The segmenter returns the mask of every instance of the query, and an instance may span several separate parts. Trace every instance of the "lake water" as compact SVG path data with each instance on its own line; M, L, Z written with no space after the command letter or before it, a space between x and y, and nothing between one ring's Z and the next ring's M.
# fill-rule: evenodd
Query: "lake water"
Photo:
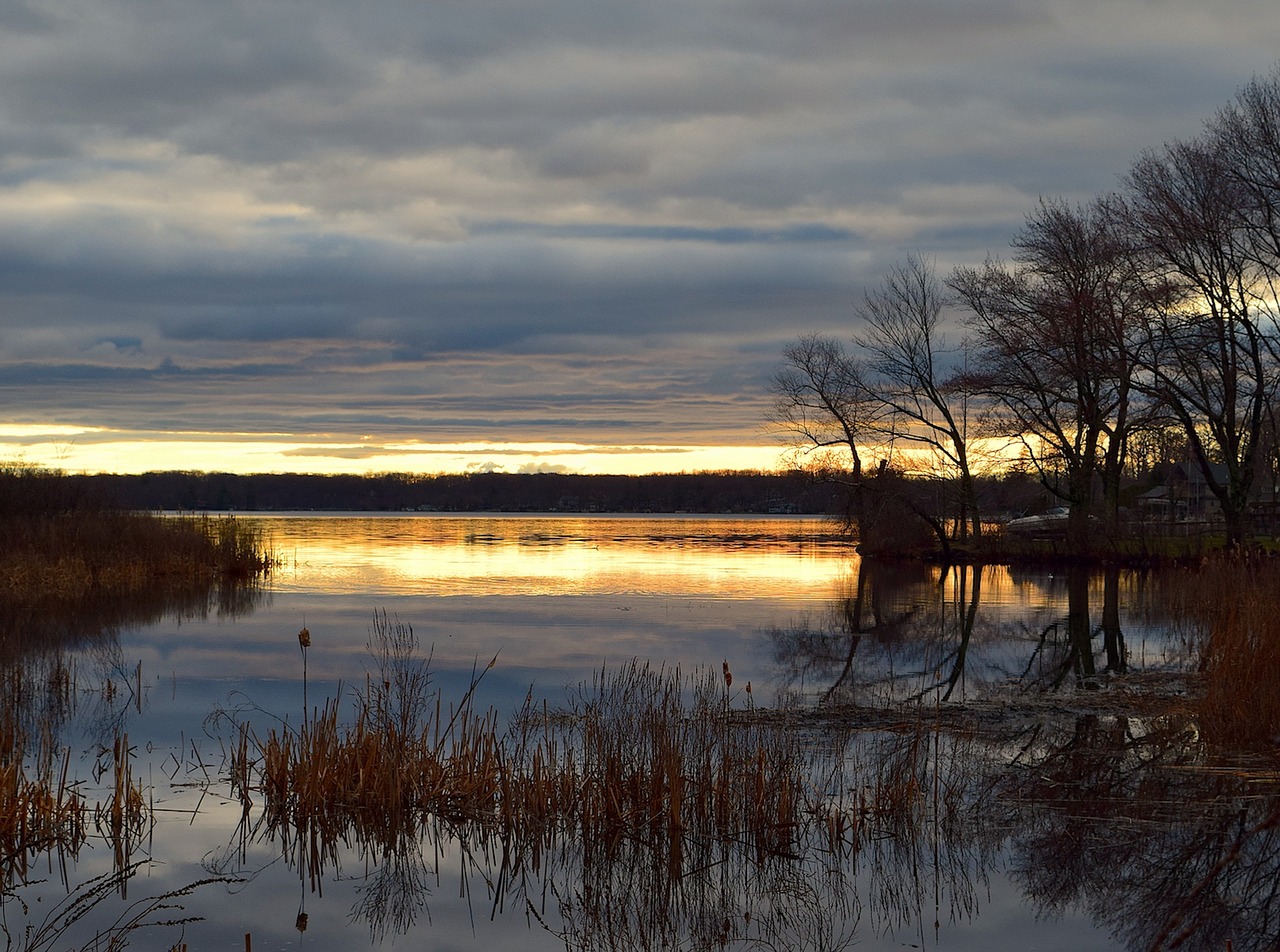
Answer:
M972 836L922 830L879 838L842 867L735 867L732 885L709 890L702 870L663 887L683 918L664 934L629 926L626 941L574 918L583 884L570 859L538 869L520 892L505 889L476 847L446 830L424 838L408 866L346 844L313 880L290 848L263 834L224 781L238 723L260 733L327 699L364 682L372 667L368 644L377 613L411 626L444 699L459 698L485 666L476 697L506 718L530 695L555 708L602 671L618 670L636 659L662 669L733 671L734 705L857 712L1016 704L1027 708L1010 741L1010 759L1035 756L1044 776L1061 766L1059 754L1090 731L1115 731L1115 717L1072 714L1074 702L1115 682L1174 676L1188 661L1187 633L1152 608L1152 579L1130 575L1072 580L1055 573L863 565L821 520L783 517L340 515L244 515L265 527L283 563L260 592L90 639L75 660L79 680L125 686L83 698L64 728L86 786L112 736L126 731L157 820L133 855L144 862L122 897L102 901L84 921L98 927L129 904L207 878L224 877L174 901L193 917L176 938L192 950L254 948L591 949L705 945L705 920L724 918L729 947L762 947L767 938L737 920L791 923L784 947L1105 949L1146 948L1155 937L1134 926L1128 899L1106 901L1082 881L1069 888L1043 872L1073 838L1094 836L1088 819L1029 827L1005 776L988 823ZM112 851L85 848L74 861L52 858L21 896L47 910L71 887L112 871ZM1122 859L1075 852L1081 877L1092 879ZM1066 711L1077 740L1053 746L1049 724ZM172 928L135 941L158 949L176 941ZM1086 635L1067 620L1087 599ZM1120 733L1140 738L1156 728L1126 721ZM21 922L11 901L4 911L11 935ZM304 659L297 636L304 626L312 639ZM1130 852L1126 860L1134 870L1153 859ZM895 742L893 730L875 733L875 743ZM1134 886L1134 905L1152 901ZM832 743L816 728L814 744Z

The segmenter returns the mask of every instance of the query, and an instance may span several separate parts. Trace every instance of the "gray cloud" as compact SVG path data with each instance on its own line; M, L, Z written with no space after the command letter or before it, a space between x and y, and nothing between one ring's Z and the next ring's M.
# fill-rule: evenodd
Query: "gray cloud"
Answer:
M1252 74L1270 71L1280 37L1272 0L1149 3L1144 0L731 0L717 5L657 0L615 6L579 0L336 3L332 0L149 4L135 0L25 0L0 9L0 422L34 419L145 430L325 433L360 450L355 437L581 441L622 446L663 440L759 441L768 377L785 341L806 330L846 333L850 304L898 258L921 249L945 268L1001 252L1039 195L1083 199L1113 188L1138 151L1196 131Z

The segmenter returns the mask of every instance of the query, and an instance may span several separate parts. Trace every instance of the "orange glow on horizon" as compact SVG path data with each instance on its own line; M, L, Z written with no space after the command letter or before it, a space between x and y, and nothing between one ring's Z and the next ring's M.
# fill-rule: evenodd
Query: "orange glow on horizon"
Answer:
M443 473L480 472L561 472L594 475L619 475L728 470L777 470L782 466L783 449L777 445L623 445L526 442L466 442L439 444L354 437L307 440L280 434L237 434L209 433L141 434L59 424L14 424L0 425L0 460L44 466L69 472L131 474L160 471L226 472L239 474L264 473L364 474L392 472Z

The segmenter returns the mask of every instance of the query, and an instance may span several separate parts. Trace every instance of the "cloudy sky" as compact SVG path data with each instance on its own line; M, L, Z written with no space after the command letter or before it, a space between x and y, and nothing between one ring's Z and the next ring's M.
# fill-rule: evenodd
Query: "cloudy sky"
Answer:
M1280 56L1280 13L1271 0L426 0L6 0L0 7L0 457L92 470L354 471L567 468L595 473L774 465L780 444L764 427L768 380L787 341L807 331L850 334L850 307L886 268L913 251L932 257L941 271L1001 253L1040 195L1085 200L1113 188L1139 151L1192 134L1252 76L1269 74Z

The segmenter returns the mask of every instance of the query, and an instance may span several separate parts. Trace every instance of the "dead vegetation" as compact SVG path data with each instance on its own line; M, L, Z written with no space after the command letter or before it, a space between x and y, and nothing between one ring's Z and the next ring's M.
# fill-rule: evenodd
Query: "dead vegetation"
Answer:
M670 867L680 869L691 842L719 840L745 844L759 857L794 854L814 829L828 829L833 811L900 812L911 791L883 789L876 802L847 803L815 788L811 774L821 757L803 730L739 716L730 706L728 681L708 672L688 676L635 663L615 672L603 671L561 711L527 703L508 730L501 727L497 713L473 708L474 688L448 709L432 686L428 663L414 657L412 629L381 614L375 623L373 643L381 668L349 695L355 715L342 719L343 702L332 698L294 727L273 729L257 743L258 773L239 772L241 792L262 796L268 825L289 842L307 842L318 867L325 866L326 846L353 832L358 841L376 846L394 843L431 817L455 824L479 823L506 841L530 846L570 833L583 841L606 844L637 840L661 844ZM856 820L847 818L830 826L839 837Z
M12 464L0 467L0 597L13 606L74 600L107 594L122 596L162 587L176 589L228 580L246 581L269 573L275 562L261 530L231 518L173 517L118 509L107 501L90 496L59 472Z
M1171 589L1182 611L1198 625L1198 641L1200 696L1197 706L1200 730L1205 739L1221 750L1276 751L1280 746L1280 604L1280 559L1245 552L1213 558L1196 570L1184 572Z

